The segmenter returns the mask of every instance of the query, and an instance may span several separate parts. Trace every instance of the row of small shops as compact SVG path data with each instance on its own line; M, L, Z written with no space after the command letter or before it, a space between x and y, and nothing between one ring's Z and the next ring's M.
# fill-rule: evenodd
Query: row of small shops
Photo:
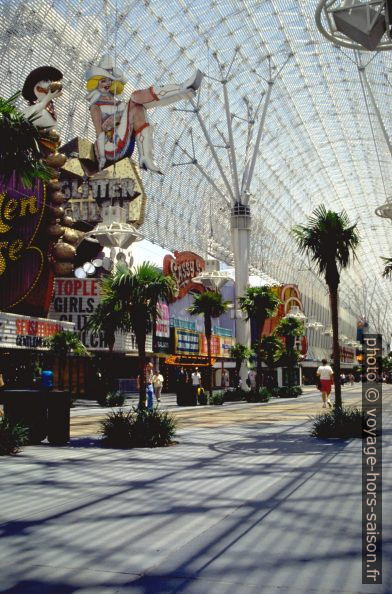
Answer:
M54 289L47 319L0 312L0 350L2 373L8 386L20 386L40 368L51 367L58 375L58 361L48 352L45 339L61 330L74 330L92 355L88 358L71 357L65 369L65 385L70 387L73 393L88 398L95 398L99 392L108 388L108 378L115 378L113 386L124 392L135 392L139 367L136 339L133 334L117 334L113 352L110 353L103 334L97 335L86 329L86 323L101 302L99 277L83 278L57 277L54 283ZM147 356L164 376L164 391L175 391L177 370L181 366L191 374L196 365L203 376L206 372L207 361L207 344L202 318L192 317L187 311L193 300L194 291L199 289L192 277L204 266L204 261L197 255L188 252L175 255L180 262L190 262L184 269L192 272L185 278L179 279L180 290L177 299L169 304L160 303L159 316L156 325L147 335L146 350ZM235 362L230 356L230 347L235 344L235 322L228 313L215 321L211 343L211 352L213 360L213 383L215 387L235 386ZM325 350L310 345L304 336L297 346L302 353L303 358L297 380L314 384L316 370L322 358L326 355ZM283 298L281 307L275 319L270 320L267 329L270 333L293 301L301 304L298 288L293 285L277 288ZM352 368L356 361L354 348L341 348L342 368ZM221 289L224 299L234 301L234 282L228 282ZM274 372L276 381L280 386L285 384L285 370L279 369ZM165 256L173 261L171 269L175 268L175 257Z
M134 245L140 237L138 230L144 221L146 198L141 178L134 163L127 159L105 169L105 174L97 172L92 143L77 137L62 147L60 153L52 154L53 178L47 185L37 179L32 189L23 188L16 174L7 184L0 184L4 196L3 205L2 238L7 249L2 252L0 304L0 371L8 388L29 386L42 368L51 367L57 376L64 372L66 387L76 394L94 398L107 387L108 378L115 378L115 387L125 392L134 392L139 368L136 340L132 334L117 334L114 349L110 354L104 334L97 335L86 329L87 323L101 301L100 278L111 271L120 259L131 266L134 261ZM185 251L165 255L160 266L164 274L174 276L178 289L176 299L169 304L161 303L159 318L147 336L146 351L148 357L165 377L164 390L175 390L176 371L181 365L190 372L197 366L203 376L207 362L207 346L203 318L188 314L195 292L205 290L197 278L211 269L220 274L218 260L206 261L196 253ZM235 386L234 362L230 357L230 348L236 341L236 324L241 320L237 316L234 276L228 275L224 283L218 286L224 299L234 305L228 313L213 321L212 350L214 387ZM295 284L273 287L281 302L278 313L266 322L263 333L269 335L282 318L295 309L307 316L315 315L325 328L329 320L329 307L313 296L307 303ZM311 382L322 357L331 358L331 338L308 330L296 346L301 355L305 379ZM60 330L75 330L92 356L86 358L69 356L66 364L48 352L46 339ZM355 348L342 348L342 366L352 366L355 362ZM277 369L274 380L280 385L285 384L285 370ZM350 320L345 333L353 335L355 320ZM61 146L58 137L55 146Z

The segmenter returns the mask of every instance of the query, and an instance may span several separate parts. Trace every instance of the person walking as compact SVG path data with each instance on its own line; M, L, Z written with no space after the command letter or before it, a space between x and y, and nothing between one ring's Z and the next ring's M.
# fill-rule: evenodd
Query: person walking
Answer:
M322 359L322 364L317 370L317 375L320 379L320 385L319 389L321 393L323 403L322 407L326 408L327 404L331 409L332 405L330 398L331 393L331 389L333 382L333 371L326 359Z
M146 364L145 373L146 389L147 397L147 407L149 410L153 410L153 364L150 362Z
M229 373L226 369L222 372L222 376L221 383L222 388L226 388L226 389L230 387L230 378Z
M158 369L155 369L154 376L153 374L152 380L154 392L156 399L156 400L159 404L161 400L161 393L163 385L164 380L163 376L159 371Z
M256 372L254 369L250 369L248 373L247 384L249 386L252 391L256 390Z
M197 401L198 391L198 390L201 386L201 376L198 370L198 367L195 367L195 371L192 374L191 378L192 384L192 388Z

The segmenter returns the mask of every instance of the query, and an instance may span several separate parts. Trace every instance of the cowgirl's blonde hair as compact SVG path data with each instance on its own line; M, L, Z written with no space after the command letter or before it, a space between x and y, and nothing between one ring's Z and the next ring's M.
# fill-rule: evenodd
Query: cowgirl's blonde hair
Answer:
M98 86L99 81L108 77L100 76L93 76L87 81L86 86L87 91L91 91L95 90ZM125 85L120 81L115 81L113 80L110 87L110 92L114 95L118 95L122 93Z

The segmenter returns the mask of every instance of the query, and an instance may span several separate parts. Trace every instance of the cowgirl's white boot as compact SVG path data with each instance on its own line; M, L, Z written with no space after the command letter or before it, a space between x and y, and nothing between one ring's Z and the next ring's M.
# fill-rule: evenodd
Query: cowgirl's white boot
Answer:
M106 139L105 132L101 132L98 136L95 143L95 151L98 163L98 167L100 171L104 168L106 162L105 147L105 141Z
M153 156L153 136L151 126L147 123L135 136L136 143L138 148L139 156L139 165L141 169L148 170L162 175L162 173L157 166L154 161Z
M191 77L181 84L173 85L167 85L160 87L151 87L150 89L153 99L153 101L144 104L144 107L148 108L160 106L165 106L180 100L183 99L189 99L193 97L200 86L204 75L200 70L196 70L192 77Z

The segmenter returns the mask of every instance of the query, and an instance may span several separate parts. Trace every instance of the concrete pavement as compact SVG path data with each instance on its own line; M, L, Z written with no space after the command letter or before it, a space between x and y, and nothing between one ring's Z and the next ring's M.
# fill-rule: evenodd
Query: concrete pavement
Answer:
M0 512L1 516L0 567L1 592L28 594L109 594L131 592L137 594L181 593L194 594L361 593L390 594L392 589L391 495L392 491L391 460L391 386L384 386L384 580L381 586L361 586L361 441L319 440L309 437L309 422L294 412L297 406L319 406L316 395L309 394L305 399L264 405L241 405L260 420L270 410L272 415L263 422L247 421L204 427L187 426L179 431L179 445L168 448L123 451L97 448L95 437L74 439L68 447L30 446L15 458L2 458L0 465ZM293 407L291 421L288 408L283 416L272 412L274 407ZM214 408L216 418L224 414L225 406ZM194 416L204 411L200 408L192 411ZM360 397L353 391L352 399Z
M320 393L313 388L305 388L304 394L296 399L272 399L267 403L252 404L245 402L226 403L222 406L177 407L176 396L172 394L163 394L160 409L166 410L174 414L177 419L180 428L189 427L214 427L238 424L253 424L277 422L284 422L305 421L322 411ZM101 421L111 409L99 407L94 403L87 406L78 406L71 410L71 437L78 437L99 434ZM360 405L361 399L360 393L357 387L345 387L343 394L344 403L354 406ZM136 405L138 401L136 395L131 401L127 400L124 410L129 410L132 404Z

